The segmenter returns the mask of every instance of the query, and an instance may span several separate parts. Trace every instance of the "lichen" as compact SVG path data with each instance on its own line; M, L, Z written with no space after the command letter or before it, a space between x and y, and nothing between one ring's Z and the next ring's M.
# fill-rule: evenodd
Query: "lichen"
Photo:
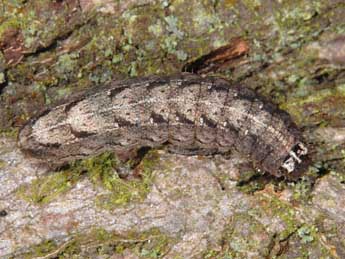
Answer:
M163 41L160 46L164 50L169 54L175 55L180 61L185 61L189 55L182 50L177 48L180 41L184 38L185 34L180 28L181 26L178 21L177 17L171 15L169 16L164 17L164 20L166 24L166 29L168 33L168 35L164 37Z
M263 225L259 222L253 217L245 213L238 213L232 217L230 224L223 230L221 242L223 248L214 250L211 246L207 251L205 251L202 258L245 258L249 254L255 254L256 256L267 257L269 252L268 247L269 241L267 233Z
M62 74L70 73L70 72L74 71L77 64L77 61L75 61L79 58L79 54L77 53L73 53L71 54L64 54L60 56L59 55L58 61L55 66L57 73Z
M298 236L302 239L301 240L302 244L306 244L314 241L315 239L313 235L317 230L315 226L311 226L303 225L297 231Z
M276 29L280 36L280 45L285 45L289 43L295 42L300 37L308 35L314 30L313 32L316 33L315 26L310 26L307 22L315 16L319 14L322 8L321 2L317 1L310 2L306 3L305 1L299 1L299 3L291 5L287 5L280 9L275 11L275 24L278 28Z

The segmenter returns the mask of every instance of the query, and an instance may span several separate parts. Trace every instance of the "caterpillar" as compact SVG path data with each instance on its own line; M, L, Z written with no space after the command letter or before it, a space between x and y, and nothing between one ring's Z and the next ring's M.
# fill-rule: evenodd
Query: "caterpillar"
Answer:
M112 82L104 87L90 90L50 108L46 109L28 121L21 129L18 136L19 146L26 154L52 164L62 164L110 150L118 154L145 147L155 148L165 146L172 152L190 155L202 155L224 153L234 149L247 156L252 160L256 168L275 176L291 176L301 172L306 167L308 150L296 125L288 114L249 88L239 85L234 86L224 79L184 73L180 75L168 76L153 76Z

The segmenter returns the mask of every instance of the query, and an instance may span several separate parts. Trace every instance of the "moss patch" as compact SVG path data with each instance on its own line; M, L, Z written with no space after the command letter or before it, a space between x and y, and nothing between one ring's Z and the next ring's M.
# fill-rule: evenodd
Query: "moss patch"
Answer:
M95 159L91 159L83 161L77 166L76 170L79 171L88 170L88 175L94 184L100 184L105 188L110 191L108 194L104 194L97 197L96 200L97 205L106 209L110 209L128 204L130 202L138 202L143 200L146 196L149 193L153 178L153 170L159 158L157 151L150 151L145 157L140 164L135 170L139 170L141 178L128 180L121 179L114 171L115 164L118 162L112 154L107 153L100 157Z
M253 217L245 213L241 213L234 215L229 225L223 230L221 243L223 248L215 250L211 248L203 254L203 258L215 258L219 259L232 258L246 258L248 254L252 254L257 256L261 258L266 258L269 254L268 246L270 242L270 238L263 225L259 222Z
M96 203L103 208L110 209L120 206L123 206L130 202L138 202L143 200L149 192L153 177L153 170L159 158L157 151L151 151L144 158L136 169L140 171L140 178L136 179L126 180L120 178L114 169L119 160L111 153L107 152L95 157L73 163L69 168L63 171L54 173L50 175L35 180L28 185L21 186L17 191L17 195L24 200L38 204L44 204L50 202L60 195L68 191L83 177L87 177L96 185L100 185L110 192L96 197Z
M267 176L260 176L259 172L251 171L245 171L242 173L241 171L241 178L237 185L238 189L243 192L247 194L252 194L256 192L257 191L264 189L266 184L268 184L270 180Z
M282 240L286 240L290 235L294 233L301 224L297 219L295 214L297 214L291 205L287 204L275 197L270 197L270 199L266 198L267 197L262 197L261 200L267 209L267 212L273 216L277 216L282 221L284 225L284 229L278 234L278 239L282 241Z
M221 247L211 247L203 254L203 258L247 258L250 254L256 258L293 258L290 256L285 257L285 254L290 252L295 255L314 254L317 258L328 258L333 252L323 245L322 234L320 235L317 227L312 222L304 223L299 220L296 211L291 204L285 202L280 200L277 197L261 192L257 196L257 205L246 212L233 215L228 225L224 230L222 234ZM279 257L280 250L288 240L291 248ZM272 223L268 223L264 218L268 217ZM272 247L281 244L279 249ZM300 257L304 259L310 257ZM325 257L316 256L321 255Z
M129 251L133 254L138 256L141 258L153 258L151 259L161 258L168 252L174 239L162 234L158 229L154 228L141 233L131 232L120 234L105 231L104 229L94 229L85 234L77 234L70 240L62 244L58 244L52 241L45 241L38 245L31 247L31 252L24 255L23 257L27 259L45 256L49 254L54 258L74 258L74 256L82 257L87 255L87 258L94 258L98 256L110 256L114 254L123 254Z
M21 198L29 202L37 204L43 204L48 203L55 199L59 195L64 193L72 188L80 178L80 173L72 173L69 171L64 171L62 172L57 172L52 174L48 176L42 177L33 181L28 185L22 185L17 191L17 195Z
M17 128L13 128L3 129L0 128L0 135L1 137L16 138L18 134L18 130Z
M0 169L6 166L7 164L7 162L1 159L0 160Z
M295 98L289 98L287 102L281 107L288 111L300 125L304 125L320 123L324 122L331 125L335 125L339 124L339 120L344 114L343 105L345 101L345 96L342 85L332 88L325 89L311 93L307 97Z

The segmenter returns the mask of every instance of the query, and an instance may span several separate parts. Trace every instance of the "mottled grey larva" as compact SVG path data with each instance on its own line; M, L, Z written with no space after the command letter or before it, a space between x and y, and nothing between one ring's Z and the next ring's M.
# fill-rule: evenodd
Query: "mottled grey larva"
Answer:
M104 87L88 91L57 106L47 109L24 125L19 134L19 145L25 153L53 164L63 164L67 162L103 152L107 150L112 150L119 154L145 147L159 147L166 144L171 151L187 154L205 154L222 153L235 149L251 158L257 168L276 176L286 176L293 175L305 165L307 149L303 143L300 133L288 114L246 87L240 86L232 86L223 79L186 74L174 76L154 76L113 82Z

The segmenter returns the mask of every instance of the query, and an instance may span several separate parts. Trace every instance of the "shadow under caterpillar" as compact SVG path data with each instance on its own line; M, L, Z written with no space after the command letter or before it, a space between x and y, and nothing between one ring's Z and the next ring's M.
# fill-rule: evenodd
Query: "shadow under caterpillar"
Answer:
M203 77L192 74L183 74L174 76L155 76L110 82L107 86L87 91L56 106L47 109L27 122L20 131L18 142L24 152L49 164L61 165L71 161L110 150L118 154L127 154L145 147L156 148L167 144L169 151L185 154L205 154L224 153L234 149L245 155L249 156L254 163L255 167L278 177L282 176L292 178L301 173L308 163L307 155L308 151L304 144L299 130L288 114L250 89L239 85L232 86L228 81L219 78Z

